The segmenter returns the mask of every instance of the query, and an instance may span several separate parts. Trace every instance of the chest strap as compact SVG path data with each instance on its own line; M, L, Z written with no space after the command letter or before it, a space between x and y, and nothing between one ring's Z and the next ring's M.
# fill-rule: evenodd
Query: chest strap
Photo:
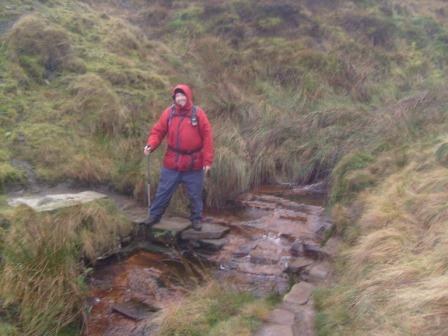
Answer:
M196 149L192 150L183 150L177 149L171 146L168 146L168 149L176 153L186 155L191 155L193 154L201 151L203 147L202 146Z

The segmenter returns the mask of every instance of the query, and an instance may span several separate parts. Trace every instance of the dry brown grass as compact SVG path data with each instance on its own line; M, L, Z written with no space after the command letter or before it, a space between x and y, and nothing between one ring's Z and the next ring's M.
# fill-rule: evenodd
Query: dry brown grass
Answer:
M360 226L361 234L353 247L348 248L345 252L346 264L339 284L349 289L336 300L341 305L353 292L357 292L348 302L351 316L350 320L337 335L346 335L349 330L356 330L358 335L424 335L437 336L444 335L448 327L448 306L446 302L448 295L447 277L448 263L446 259L448 236L448 188L448 176L446 168L436 163L435 153L440 144L429 146L418 146L407 153L414 158L402 169L395 173L385 177L379 185L360 195L357 199L362 201L364 210L356 225ZM344 218L344 213L340 208L335 213ZM338 295L334 294L328 300L336 299Z
M26 207L20 207L11 214L8 219L12 224L4 233L2 245L2 271L0 277L0 295L3 307L16 307L22 335L32 336L41 335L54 335L64 326L83 316L83 303L85 292L84 278L86 270L80 259L86 258L93 263L100 256L117 245L121 238L131 231L131 225L118 211L110 201L100 201L80 206L61 210L55 213L37 213Z

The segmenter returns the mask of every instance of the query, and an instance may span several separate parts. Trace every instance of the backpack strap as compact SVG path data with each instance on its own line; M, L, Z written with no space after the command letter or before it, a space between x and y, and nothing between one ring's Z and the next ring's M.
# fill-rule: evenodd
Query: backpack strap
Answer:
M170 114L168 120L168 129L171 124L171 122L173 118L176 114L176 109L174 103L171 107Z
M194 105L192 108L191 118L190 116L192 126L196 127L198 124L197 110L197 106ZM170 126L172 121L173 117L177 115L176 108L174 104L171 107L170 114L168 120L168 127Z
M194 126L194 127L198 125L197 110L197 106L193 106L192 110L191 121L192 126Z

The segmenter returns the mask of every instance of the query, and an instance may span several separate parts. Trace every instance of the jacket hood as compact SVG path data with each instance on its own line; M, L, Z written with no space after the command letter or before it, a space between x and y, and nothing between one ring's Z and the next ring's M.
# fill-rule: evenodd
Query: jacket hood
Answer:
M193 105L193 100L192 91L188 85L184 84L177 84L172 91L172 97L174 101L175 92L180 90L181 91L185 94L187 98L187 102L185 106L182 108L176 104L176 110L181 111L189 111L192 109Z

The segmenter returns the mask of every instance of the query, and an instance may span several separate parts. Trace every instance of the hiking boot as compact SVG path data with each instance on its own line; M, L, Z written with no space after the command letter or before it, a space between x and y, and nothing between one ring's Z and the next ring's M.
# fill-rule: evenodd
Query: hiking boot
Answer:
M197 231L201 231L202 229L202 225L200 221L194 220L196 221L192 221L192 226L193 230Z
M141 223L148 226L152 226L159 222L160 220L160 218L158 218L149 216Z

